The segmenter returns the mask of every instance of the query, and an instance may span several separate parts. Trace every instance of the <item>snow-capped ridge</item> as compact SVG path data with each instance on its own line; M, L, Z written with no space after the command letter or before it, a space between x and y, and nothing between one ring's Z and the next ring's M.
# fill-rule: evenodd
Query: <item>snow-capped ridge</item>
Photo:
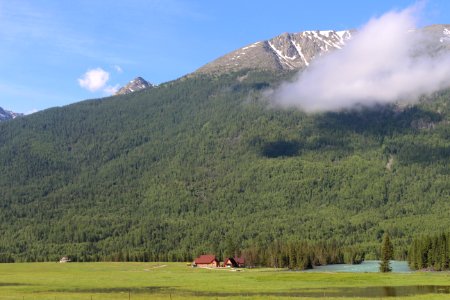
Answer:
M296 33L283 33L271 39L263 41L259 41L245 46L221 57L205 65L197 70L196 73L225 73L245 69L274 70L300 70L308 67L317 58L333 51L338 51L346 46L357 31L355 30L308 30ZM412 29L407 32L422 32L427 35L438 44L436 48L450 49L450 24L437 24L419 28Z
M327 52L336 50L342 48L352 36L352 32L348 30L344 31L323 30L317 31L305 31L297 33L284 33L269 40L256 42L234 51L206 65L198 70L199 73L217 72L221 73L244 68L282 70L295 70L307 67L315 57L323 55Z

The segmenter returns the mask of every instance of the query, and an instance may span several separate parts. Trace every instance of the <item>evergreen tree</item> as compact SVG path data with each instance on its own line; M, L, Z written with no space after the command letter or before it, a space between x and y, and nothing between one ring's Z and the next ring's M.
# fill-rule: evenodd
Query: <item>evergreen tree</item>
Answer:
M386 232L383 237L383 239L381 247L381 257L380 268L380 272L388 272L392 271L391 267L390 266L390 259L392 259L393 255L393 246L388 233Z

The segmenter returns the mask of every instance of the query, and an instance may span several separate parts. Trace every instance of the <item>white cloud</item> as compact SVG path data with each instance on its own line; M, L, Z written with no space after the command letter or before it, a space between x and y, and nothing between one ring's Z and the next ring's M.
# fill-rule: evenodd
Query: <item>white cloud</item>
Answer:
M26 115L28 115L38 112L39 110L35 108L32 109L24 113Z
M119 90L120 86L118 84L114 86L106 86L103 90L105 94L109 95L113 95Z
M100 68L95 68L97 69L92 69L87 71L82 77L78 79L79 84L81 87L86 89L92 92L95 92L104 88L109 79L109 73L104 70Z
M113 67L116 71L116 72L120 74L121 73L123 73L123 71L122 67L121 67L118 65L114 65Z
M295 107L308 112L335 111L361 106L371 106L377 104L399 102L412 102L417 101L419 97L450 86L450 55L448 51L429 51L437 41L432 41L419 31L412 31L416 26L416 8L412 7L401 11L395 11L389 12L380 17L369 21L342 50L336 51L313 62L307 70L299 74L294 82L284 84L272 94L274 104L284 107Z

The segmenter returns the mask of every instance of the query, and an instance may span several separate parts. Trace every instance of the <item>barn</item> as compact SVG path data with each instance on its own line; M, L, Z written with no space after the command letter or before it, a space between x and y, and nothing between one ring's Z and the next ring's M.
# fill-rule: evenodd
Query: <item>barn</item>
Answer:
M238 266L236 262L233 258L225 258L224 261L224 267L233 268L237 267Z
M225 258L224 263L224 267L239 268L245 267L245 259L242 257L236 257L232 258Z
M243 257L234 257L234 259L237 265L237 267L241 268L245 267L245 258Z
M202 255L197 258L194 261L192 265L195 267L204 267L202 268L211 267L219 267L219 262L215 256L213 255Z

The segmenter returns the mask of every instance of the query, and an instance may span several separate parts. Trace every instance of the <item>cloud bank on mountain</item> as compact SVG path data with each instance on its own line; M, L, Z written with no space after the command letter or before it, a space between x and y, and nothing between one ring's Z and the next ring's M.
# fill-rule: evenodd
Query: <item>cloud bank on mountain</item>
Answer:
M318 58L304 71L299 73L293 82L285 83L271 95L273 104L283 107L294 107L309 113L329 111L337 111L359 107L368 107L379 104L394 103L415 103L420 97L450 86L450 52L438 46L443 41L435 40L416 29L417 19L417 7L412 7L401 11L392 11L371 20L358 31L342 50L338 50Z

